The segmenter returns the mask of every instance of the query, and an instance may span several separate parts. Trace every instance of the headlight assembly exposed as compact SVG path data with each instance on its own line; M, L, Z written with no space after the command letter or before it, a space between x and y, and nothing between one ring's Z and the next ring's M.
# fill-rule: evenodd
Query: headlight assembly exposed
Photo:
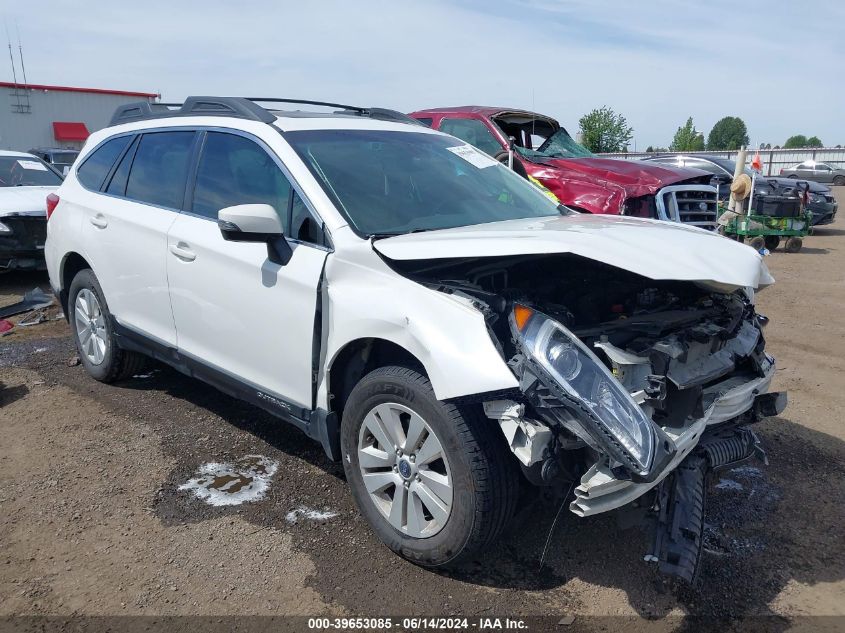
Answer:
M578 401L592 414L591 419L601 426L600 432L611 437L620 446L639 475L648 473L654 457L655 436L653 424L602 362L583 343L561 324L547 316L517 303L512 311L510 322L515 336L526 354L534 361L570 396Z

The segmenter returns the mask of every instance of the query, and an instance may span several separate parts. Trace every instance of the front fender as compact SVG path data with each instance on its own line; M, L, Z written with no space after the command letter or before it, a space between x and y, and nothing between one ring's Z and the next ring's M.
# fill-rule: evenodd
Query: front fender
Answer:
M432 290L403 277L389 268L367 243L363 243L367 250L344 255L332 254L326 264L324 295L324 367L319 377L318 406L327 408L327 376L338 354L349 344L360 339L373 338L387 340L405 349L422 363L438 400L518 387L517 380L500 355L489 334L482 313L461 299Z

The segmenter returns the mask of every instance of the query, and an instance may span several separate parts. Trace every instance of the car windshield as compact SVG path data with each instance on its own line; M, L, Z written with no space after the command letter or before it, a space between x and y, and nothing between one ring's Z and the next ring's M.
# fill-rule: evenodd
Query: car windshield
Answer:
M41 160L33 156L0 156L0 186L4 187L23 186L59 186L63 180Z
M287 132L285 137L358 234L366 236L383 236L472 225L514 219L552 216L564 211L527 181L482 152L451 137L428 133L367 130L311 130Z
M516 150L527 157L570 158L576 158L591 157L595 156L594 154L578 143L571 137L565 129L560 128L550 136L535 150L517 146Z

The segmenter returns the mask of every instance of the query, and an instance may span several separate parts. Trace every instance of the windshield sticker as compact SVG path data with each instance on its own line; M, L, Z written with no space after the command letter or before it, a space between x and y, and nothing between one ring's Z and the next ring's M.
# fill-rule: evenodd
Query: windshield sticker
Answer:
M464 145L460 146L445 148L449 151L465 160L476 167L481 169L497 165L499 165L498 161L481 152L469 145Z
M47 167L41 163L36 161L28 160L18 160L17 163L24 169L31 170L44 171L48 171Z

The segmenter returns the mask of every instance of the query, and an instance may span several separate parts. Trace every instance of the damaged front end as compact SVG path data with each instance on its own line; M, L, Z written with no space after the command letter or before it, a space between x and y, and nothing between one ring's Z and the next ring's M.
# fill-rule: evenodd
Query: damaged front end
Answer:
M655 538L645 560L658 562L661 570L693 581L702 544L706 473L756 456L765 458L750 424L781 412L787 403L785 394L766 394L775 371L774 359L765 353L764 318L756 314L749 290L719 289L693 282L657 281L590 260L566 255L559 256L504 258L447 263L424 272L427 285L471 298L485 314L491 335L520 383L519 396L484 402L486 416L498 421L527 478L534 484L567 489L572 481L575 495L568 508L579 517L620 509L654 527Z

